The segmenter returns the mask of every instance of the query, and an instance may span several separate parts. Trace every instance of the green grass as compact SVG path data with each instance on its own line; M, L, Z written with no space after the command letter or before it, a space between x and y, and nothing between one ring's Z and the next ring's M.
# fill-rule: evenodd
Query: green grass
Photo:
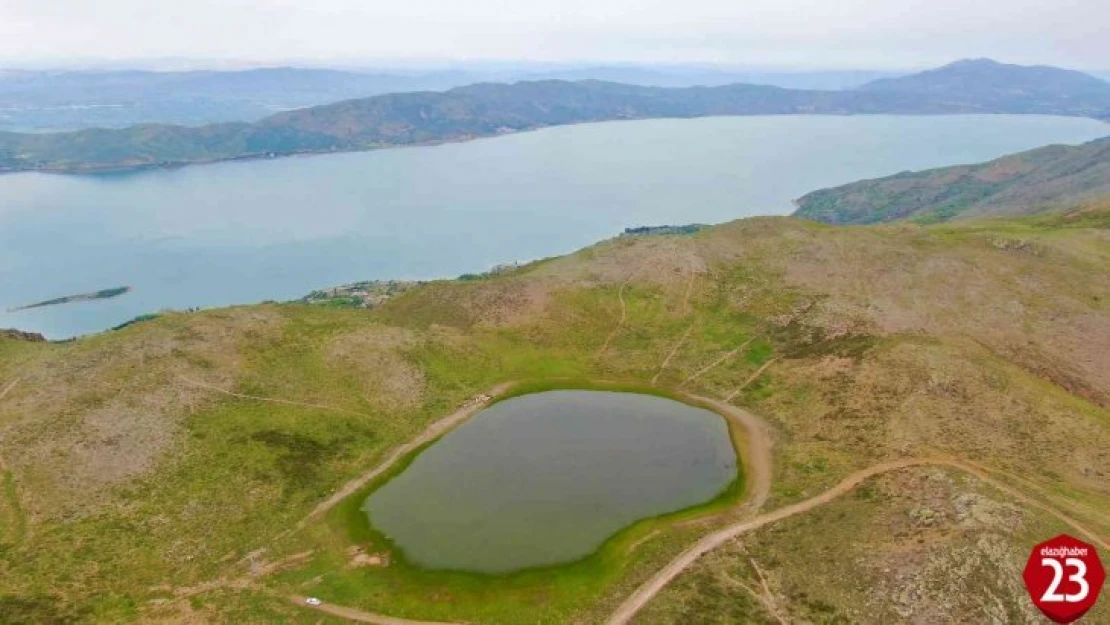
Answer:
M19 544L23 539L26 532L26 516L21 506L12 473L11 471L5 470L2 475L2 487L4 502L4 510L3 514L4 526L0 528L0 536L5 544Z
M809 303L854 303L842 293L805 291L768 260L776 253L791 258L833 236L824 253L860 254L881 247L911 266L923 257L969 262L992 258L993 265L1022 271L1031 262L1045 271L1087 272L1060 290L1088 303L1100 266L1097 255L1037 257L994 252L993 237L1036 238L1065 250L1076 242L1098 246L1097 232L1068 228L1048 229L1031 221L874 229L837 229L785 220L747 220L683 238L683 244L704 245L711 272L697 277L689 311L682 305L685 283L632 282L623 291L628 316L618 333L620 281L558 279L587 267L658 239L610 243L485 280L423 284L375 310L288 304L167 315L114 332L63 344L35 344L0 339L0 385L19 376L21 383L0 406L4 454L30 450L3 481L4 511L21 504L27 531L0 555L0 606L22 606L42 623L57 615L106 622L142 621L175 614L173 589L245 574L242 556L264 547L267 562L312 548L309 562L259 580L266 590L206 589L188 603L209 621L315 621L321 616L285 601L293 592L388 614L477 622L528 623L598 622L633 588L708 530L726 521L714 514L731 507L743 493L729 492L712 505L638 523L617 534L594 556L563 566L496 577L423 571L396 557L388 568L347 569L349 546L369 541L373 552L389 548L383 537L372 534L360 509L366 490L300 532L288 533L315 505L463 402L505 380L521 381L514 394L571 387L639 392L685 400L674 388L750 339L747 347L680 388L693 394L723 398L772 358L777 360L735 400L768 418L774 431L776 465L771 507L811 496L854 470L895 453L909 440L912 453L939 449L956 455L1035 442L1012 422L1051 416L1083 436L1046 439L1088 455L1110 421L1106 411L1016 366L957 335L831 333L812 318L785 322ZM78 466L60 449L84 416L94 410L139 409L155 415L165 402L169 443L143 472L104 489L70 493L59 486ZM1106 497L1066 473L1067 460L1012 454L983 462L1028 465L1027 476L1092 523ZM505 322L484 320L474 302L515 298L516 280L562 281L547 291L543 309ZM185 387L178 374L249 395L317 404L317 408L235 398ZM683 344L653 387L648 382L688 330ZM960 380L951 396L928 384L934 378ZM713 249L744 255L713 260ZM389 376L404 369L414 372L411 379Z
M294 587L320 576L324 580L310 590L327 601L416 618L492 619L498 622L564 622L586 602L597 601L632 571L647 571L661 547L669 554L680 545L687 530L666 538L655 538L655 532L672 530L677 523L728 510L744 498L743 469L738 469L737 477L722 493L704 504L639 521L614 535L595 553L575 562L499 575L425 570L407 563L400 551L391 547L388 539L372 528L360 506L370 493L406 469L434 441L407 455L393 467L328 513L323 528L314 528L310 542L296 541L297 549L313 544L321 552L309 567L281 576L282 584ZM498 400L556 389L585 389L644 393L703 406L673 392L632 382L608 382L585 379L545 379L522 382ZM389 567L345 570L345 550L352 545L371 545L369 552L390 551ZM652 550L632 549L647 537L655 542ZM726 419L735 443L742 435L734 423Z

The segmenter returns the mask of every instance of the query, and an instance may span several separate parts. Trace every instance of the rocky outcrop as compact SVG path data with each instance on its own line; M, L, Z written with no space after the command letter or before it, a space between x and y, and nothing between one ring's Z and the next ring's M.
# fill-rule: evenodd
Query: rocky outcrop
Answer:
M0 329L0 339L14 340L32 342L45 342L46 340L42 334L30 332L26 332L14 329Z

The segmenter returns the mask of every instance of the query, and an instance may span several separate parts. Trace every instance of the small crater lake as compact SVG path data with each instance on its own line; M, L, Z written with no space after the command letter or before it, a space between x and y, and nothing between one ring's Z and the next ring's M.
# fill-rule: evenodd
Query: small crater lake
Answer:
M373 528L391 540L409 563L423 568L498 573L575 561L597 551L607 539L636 521L702 504L723 493L738 478L737 459L724 418L714 412L659 397L623 392L560 390L520 396L491 406L422 452L403 471L370 494L363 506Z

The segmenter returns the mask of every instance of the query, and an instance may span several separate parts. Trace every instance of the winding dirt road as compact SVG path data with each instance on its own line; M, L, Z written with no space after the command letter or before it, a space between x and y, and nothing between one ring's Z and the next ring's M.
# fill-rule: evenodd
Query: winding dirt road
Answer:
M234 398L311 408L369 418L371 415L338 407L321 404L309 403L279 398L263 397L243 394L227 390L217 386L198 381L182 376L178 376L179 380L197 388L214 391Z
M754 512L762 508L769 495L771 486L773 459L772 455L773 443L768 426L761 418L743 409L720 400L683 393L679 396L694 403L699 403L710 406L714 410L739 424L745 432L744 448L738 451L745 465L747 480L747 491L745 499L740 506L742 510Z
M916 458L881 463L852 474L830 489L810 499L725 527L704 537L673 560L633 593L609 618L607 625L624 625L671 581L706 553L745 533L792 516L804 513L846 494L868 479L881 474L916 466L945 466L967 472L1024 503L1046 511L1096 543L1109 546L1107 541L1069 517L1038 501L1034 500L967 463L947 458Z
M386 458L372 469L349 481L318 505L303 519L295 527L300 530L310 521L324 513L386 471L408 454L418 448L433 441L463 422L487 406L488 402L472 401L449 415L431 424L417 437L398 447ZM494 399L503 394L515 385L515 382L505 382L494 387L485 394Z
M308 598L303 596L293 596L289 599L298 605L352 621L377 625L461 625L456 623L443 622L417 621L366 612L324 602L314 606L306 603Z
M18 383L20 381L18 377L9 383L0 393L0 399L3 399Z
M742 511L756 511L762 507L770 493L772 464L772 440L767 426L760 418L745 410L715 399L688 394L680 394L683 399L708 406L741 426L745 433L745 449L740 450L748 478L748 494L740 505ZM333 507L385 471L408 453L442 435L484 407L485 403L469 405L434 423L417 438L399 448L378 466L350 481L322 503L300 523L299 527ZM315 606L306 603L306 597L296 596L290 599L302 607L316 610L358 622L380 625L458 625L397 618L323 602ZM507 382L491 389L488 394L495 397L508 391L515 383Z
M883 462L851 474L830 489L809 499L728 525L705 536L661 569L624 601L607 621L607 625L625 625L669 583L706 553L745 533L787 518L805 513L847 494L866 480L884 473L920 466L944 466L968 473L1025 504L1047 512L1092 541L1110 548L1110 542L1063 513L1029 496L994 477L978 466L956 459L941 457L924 457ZM690 394L681 394L684 399L708 406L739 424L745 432L745 449L741 451L749 480L747 497L740 505L743 512L754 513L760 510L769 496L772 477L772 441L768 425L756 415L723 401ZM431 425L415 439L399 447L379 465L347 483L314 509L297 527L302 527L309 521L325 512L387 470L408 453L442 435L486 406L482 402L469 404ZM387 616L323 602L318 606L307 605L305 596L289 598L299 605L353 621L378 625L458 625L449 623L420 621ZM516 383L508 382L492 388L488 394L495 397L508 391Z

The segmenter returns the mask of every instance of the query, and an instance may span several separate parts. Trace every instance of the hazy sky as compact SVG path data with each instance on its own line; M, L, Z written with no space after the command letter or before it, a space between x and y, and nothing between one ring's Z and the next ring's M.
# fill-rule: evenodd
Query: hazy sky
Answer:
M210 61L360 63L379 61L519 60L569 62L708 63L751 66L811 68L907 68L934 65L959 58L987 56L1008 62L1053 64L1084 69L1110 69L1110 0L516 0L67 0L0 0L0 65L115 59L124 60L176 57Z

